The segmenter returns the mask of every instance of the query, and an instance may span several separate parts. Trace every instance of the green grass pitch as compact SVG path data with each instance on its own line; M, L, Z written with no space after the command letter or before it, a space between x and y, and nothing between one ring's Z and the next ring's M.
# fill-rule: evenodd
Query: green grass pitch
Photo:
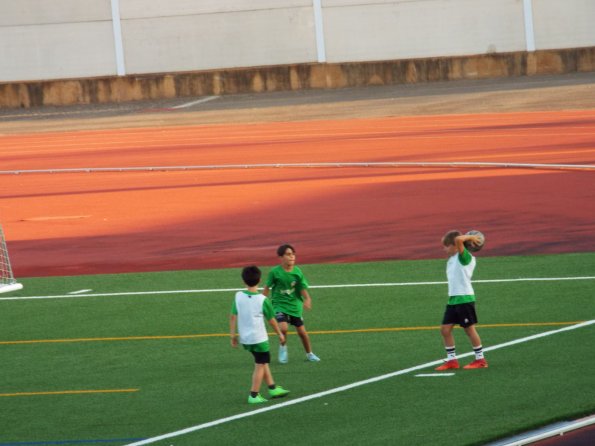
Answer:
M23 279L24 290L0 296L0 446L26 444L103 444L122 445L256 410L246 404L253 364L250 354L229 347L228 316L234 292L219 290L242 288L239 269ZM288 441L311 445L348 444L440 444L447 437L449 444L478 445L553 422L595 413L595 357L592 353L595 324L485 353L491 367L483 370L459 370L449 377L416 377L421 373L433 373L430 367L224 423L153 443L159 445L238 444L247 445ZM444 354L438 328L446 300L445 259L344 264L301 265L312 286L314 309L304 315L315 353L323 359L320 363L306 363L297 335L288 336L290 363L282 366L276 362L277 341L273 337L271 369L277 383L293 391L287 398L267 403L271 407L378 376L439 360ZM479 331L485 348L594 319L595 253L539 256L479 257L473 284L478 298ZM454 330L458 354L472 350L462 330ZM583 280L509 281L520 278L558 278L583 276ZM321 287L352 284L376 286Z

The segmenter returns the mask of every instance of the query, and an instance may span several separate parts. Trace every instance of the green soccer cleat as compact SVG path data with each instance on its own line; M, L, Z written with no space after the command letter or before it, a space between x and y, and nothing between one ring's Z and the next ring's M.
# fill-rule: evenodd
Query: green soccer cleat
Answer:
M266 403L268 400L264 398L259 394L255 397L252 397L251 394L248 398L248 404L257 404Z
M269 389L269 394L271 398L280 398L285 396L290 393L290 391L285 389L280 386L277 386L273 389Z

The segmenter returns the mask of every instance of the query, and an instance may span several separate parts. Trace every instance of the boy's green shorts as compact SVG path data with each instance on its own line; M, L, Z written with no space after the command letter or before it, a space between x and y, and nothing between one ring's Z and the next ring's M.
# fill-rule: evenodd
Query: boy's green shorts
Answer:
M267 352L270 350L269 341L266 341L261 343L255 344L242 344L245 350L247 350L251 352L258 352L262 353Z

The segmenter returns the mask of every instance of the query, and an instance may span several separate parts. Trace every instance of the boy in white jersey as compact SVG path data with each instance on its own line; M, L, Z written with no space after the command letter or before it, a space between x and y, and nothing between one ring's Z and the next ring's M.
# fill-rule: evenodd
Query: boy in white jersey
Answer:
M481 243L481 238L475 235L464 235L458 231L449 231L442 239L443 247L449 257L446 268L448 283L449 300L444 315L441 327L441 331L447 355L444 364L435 369L440 371L459 368L459 363L456 356L454 337L452 333L455 324L461 325L470 341L475 353L475 360L463 368L468 369L487 368L488 366L483 354L481 340L476 330L477 318L475 307L475 296L471 281L476 262L475 257L465 248L465 242Z
M281 342L286 341L276 321L272 305L269 299L258 291L258 287L261 277L261 270L255 266L250 266L242 269L242 279L247 286L247 290L237 292L233 303L230 318L230 334L232 347L238 347L238 337L236 333L236 324L239 334L239 341L245 349L251 352L255 360L255 366L252 378L252 386L248 400L248 404L255 404L264 403L268 401L259 394L263 378L268 386L269 395L274 399L288 395L289 391L275 384L269 367L270 359L270 352L267 332L264 321L267 320L279 337Z

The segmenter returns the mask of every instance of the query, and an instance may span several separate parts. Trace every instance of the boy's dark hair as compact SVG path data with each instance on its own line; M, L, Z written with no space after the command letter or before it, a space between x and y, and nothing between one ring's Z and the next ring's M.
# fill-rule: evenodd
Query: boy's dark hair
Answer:
M442 241L443 246L450 246L455 244L455 238L461 235L462 234L460 231L456 230L452 230L448 232L443 236Z
M261 270L257 266L251 265L243 268L242 273L242 278L245 284L251 287L256 285L260 282L261 276Z
M295 255L295 251L296 252L293 246L289 244L285 244L280 246L279 246L277 250L277 255L280 257L282 257L285 253L287 249L291 249Z

